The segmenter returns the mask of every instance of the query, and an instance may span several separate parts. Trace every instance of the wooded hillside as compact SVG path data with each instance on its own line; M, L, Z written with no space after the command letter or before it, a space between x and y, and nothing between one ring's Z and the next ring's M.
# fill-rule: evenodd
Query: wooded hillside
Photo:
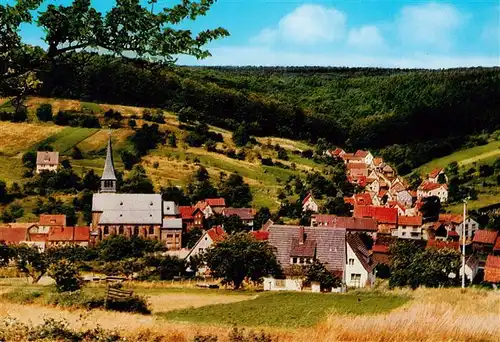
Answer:
M75 54L62 63L57 63L48 71L39 75L44 84L38 94L48 97L71 98L90 101L164 108L175 112L190 107L197 117L208 123L233 130L243 123L254 136L270 135L315 141L321 137L332 143L354 149L361 148L380 149L383 156L397 165L402 174L436 157L446 155L463 146L481 143L477 138L468 136L495 131L500 125L500 68L479 68L432 71L424 70L357 68L279 68L169 67L105 56Z

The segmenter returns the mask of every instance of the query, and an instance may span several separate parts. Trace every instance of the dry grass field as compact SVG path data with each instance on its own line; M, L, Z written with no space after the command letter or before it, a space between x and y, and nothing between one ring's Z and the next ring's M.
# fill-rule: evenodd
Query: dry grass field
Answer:
M444 341L497 341L500 334L500 293L486 290L470 289L463 293L458 289L419 289L415 291L404 291L384 292L385 296L403 295L413 298L401 306L386 313L349 314L333 311L318 323L309 327L297 328L274 328L263 325L246 329L257 331L263 330L271 335L278 341L312 342L317 341ZM226 341L232 326L223 324L195 322L191 323L166 320L162 316L153 314L148 316L98 310L86 311L78 309L74 310L63 310L53 307L30 305L24 305L0 302L0 318L10 317L29 324L41 324L44 318L66 319L73 329L87 329L98 324L103 328L118 331L130 341L170 341L174 342L191 341L197 333L219 335L219 341ZM221 291L212 293L194 289L180 289L169 291L159 288L154 288L149 297L154 312L166 312L177 309L224 305L240 304L265 294L233 294ZM361 293L360 298L367 293ZM318 296L332 296L326 294Z
M5 121L0 124L0 153L10 156L14 156L18 153L26 150L34 144L47 138L59 132L64 129L64 127L53 125L40 125L28 123L14 123Z

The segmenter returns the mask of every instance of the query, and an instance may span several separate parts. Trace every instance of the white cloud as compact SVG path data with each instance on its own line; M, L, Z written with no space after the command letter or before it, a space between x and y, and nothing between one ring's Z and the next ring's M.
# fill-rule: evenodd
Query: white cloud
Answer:
M497 57L479 56L452 56L441 54L426 54L422 53L397 56L356 53L341 53L337 54L325 53L308 53L279 51L268 47L246 46L236 46L234 47L222 47L210 49L213 57L198 61L192 58L181 57L179 64L196 65L241 66L249 65L256 66L336 66L357 67L361 66L370 67L413 68L429 68L434 69L459 67L492 66L498 65Z
M453 31L460 27L466 17L461 13L452 4L439 3L431 2L426 4L411 6L405 6L402 10L397 21L399 32L404 43L408 43L427 44L447 48L451 46L452 35Z
M252 39L253 42L260 42L269 43L278 38L291 42L302 44L313 44L325 42L331 42L343 38L345 34L346 16L344 13L339 11L334 8L328 8L320 5L306 4L296 8L294 11L284 16L280 21L277 28L267 28L261 31L257 36Z
M278 34L277 30L266 28L265 28L256 36L251 39L251 42L261 44L271 44L275 42L277 38Z
M348 45L362 49L373 49L383 47L384 41L382 36L379 30L376 26L367 25L359 28L355 28L350 30L347 41Z

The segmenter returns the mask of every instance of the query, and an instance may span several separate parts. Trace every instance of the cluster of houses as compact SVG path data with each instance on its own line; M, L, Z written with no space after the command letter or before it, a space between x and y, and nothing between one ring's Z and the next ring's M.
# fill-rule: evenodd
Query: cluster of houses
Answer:
M223 226L209 227L212 218L217 215L228 217L236 215L248 226L249 233L259 240L266 240L276 248L277 258L287 275L285 279L264 278L265 290L303 290L305 285L302 280L293 275L294 265L309 265L316 259L325 264L328 270L337 275L345 286L352 287L372 286L375 280L377 264L390 264L389 245L396 239L418 239L428 247L461 249L463 230L466 236L467 261L465 272L471 282L480 271L484 270L484 280L496 283L500 282L500 237L496 231L480 230L478 223L468 216L464 221L463 215L441 214L437 221L424 223L419 210L423 197L438 196L444 203L447 198L446 175L442 169L432 171L416 191L412 191L391 166L367 151L348 153L341 149L326 152L332 157L341 159L346 163L349 181L363 187L364 191L343 200L353 206L352 217L319 214L320 205L310 193L302 202L304 211L312 212L310 226L286 225L275 224L270 220L257 231L253 229L255 210L251 208L227 208L224 198L208 198L190 206L178 206L175 202L163 200L161 194L127 194L117 193L117 180L113 161L111 139L109 137L105 163L99 191L93 195L91 225L86 227L67 227L65 215L41 215L37 223L10 224L0 228L0 240L9 243L35 245L42 249L52 246L71 244L86 246L92 245L112 235L139 236L163 241L170 253L186 259L202 254L206 249L228 237ZM37 157L37 170L57 170L58 156L55 152L41 152ZM204 233L191 249L182 249L182 233L196 228L204 229ZM202 267L198 272L209 275L209 270ZM310 290L319 291L314 283Z

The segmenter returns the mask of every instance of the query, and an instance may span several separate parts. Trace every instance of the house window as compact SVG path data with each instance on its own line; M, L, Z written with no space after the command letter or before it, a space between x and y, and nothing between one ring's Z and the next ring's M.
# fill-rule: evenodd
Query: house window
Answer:
M402 232L402 234L400 235L405 236L406 234L406 232Z
M361 274L351 274L351 286L358 287L360 287L361 283Z
M133 234L135 235L139 235L139 228L138 227L134 227L133 230Z
M105 226L104 229L104 235L105 235L109 234L109 230L108 226Z
M350 265L354 265L354 260L355 259L351 258L348 260L348 264Z
M154 226L150 226L149 229L149 235L154 235Z
M124 228L122 224L121 226L119 226L118 232L119 234L123 234L124 232Z
M297 264L297 258L295 257L292 258L292 263L295 264Z
M275 279L275 286L278 288L284 288L285 286L285 279Z

